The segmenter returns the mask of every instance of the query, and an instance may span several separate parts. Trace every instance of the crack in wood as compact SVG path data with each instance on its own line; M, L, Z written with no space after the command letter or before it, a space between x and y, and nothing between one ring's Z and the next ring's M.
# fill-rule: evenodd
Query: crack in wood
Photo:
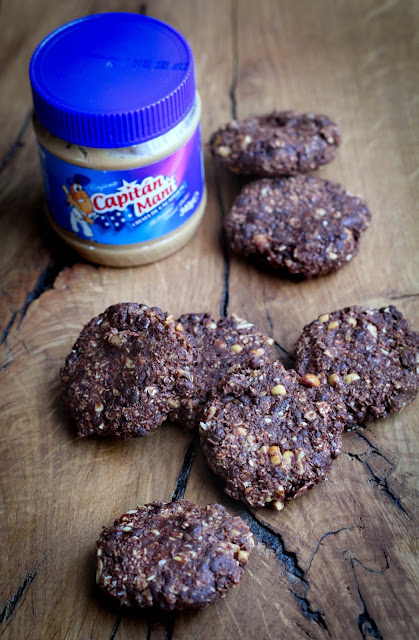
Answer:
M274 343L277 348L281 351L294 363L295 363L295 356L285 349L278 341L274 339Z
M172 640L174 623L175 619L175 613L170 613L172 614L168 614L164 622L164 640Z
M25 302L20 311L20 316L17 327L19 329L31 304L47 291L53 288L55 280L60 272L65 266L51 258L46 268L41 273L33 289L27 294Z
M316 637L306 630L298 621L294 620L294 622L299 629L309 638L313 640L317 640Z
M37 574L37 566L35 569L27 573L24 579L13 596L4 606L0 614L0 625L4 620L7 621L11 617L15 609L22 597L28 585L30 585L34 580Z
M383 553L385 560L385 566L381 569L379 570L368 567L362 563L359 559L355 557L351 557L351 561L355 562L360 565L363 569L370 573L379 574L381 575L390 568L388 557L386 550L381 548L381 550Z
M401 502L400 497L397 497L390 488L386 477L383 478L377 475L371 468L367 461L364 463L370 474L372 479L383 492L395 503L399 510L401 510L410 520L410 515L404 507Z
M237 1L233 0L232 4L231 19L232 45L232 78L229 91L229 95L231 104L231 114L233 119L237 119L237 104L236 93L238 74L238 30L237 7Z
M12 315L2 333L0 344L6 343L11 329L17 316L20 316L17 325L17 330L19 329L24 319L31 304L47 291L53 288L55 282L60 272L69 266L65 260L51 258L46 268L41 272L33 289L27 293L25 301L20 309L13 311Z
M262 295L265 313L270 329L270 334L272 338L274 335L274 327L272 317L271 317L267 302L266 295L266 286L264 281L263 280L262 287Z
M313 553L310 559L309 563L307 567L306 574L310 570L313 560L315 556L319 550L323 540L327 537L333 535L337 535L343 531L351 531L349 530L364 528L364 526L354 525L349 527L341 527L340 529L333 531L329 531L323 534L319 540Z
M220 237L221 249L222 252L224 265L223 270L223 286L220 304L220 315L223 319L228 315L229 297L230 262L230 257L228 244L226 234L224 227L225 210L222 196L219 173L218 169L215 165L214 170L214 179L216 196L221 214L222 225Z
M29 571L13 596L9 601L7 601L3 608L0 612L0 624L4 621L6 621L12 616L26 589L35 579L39 568L43 563L50 552L45 552L42 558L31 571Z
M400 497L397 497L388 485L388 476L394 469L395 464L383 454L362 434L356 431L356 435L366 443L372 453L382 458L389 464L390 468L387 475L381 476L374 472L367 459L362 459L368 457L369 453L365 452L357 454L350 452L345 452L345 454L351 458L356 460L366 467L370 475L372 480L391 500L397 507L401 511L411 520L411 517L409 513L403 505Z
M322 613L318 610L313 609L307 595L309 587L309 581L305 575L306 573L299 564L296 553L288 550L285 545L282 536L264 523L261 523L252 512L242 506L234 507L235 512L247 523L252 532L259 542L274 552L284 569L288 579L295 589L298 586L302 587L302 592L300 596L294 589L289 589L291 594L297 602L302 613L308 620L313 621L323 628L324 630L328 631L327 625Z
M304 596L299 596L290 589L290 592L297 602L302 613L309 621L313 621L323 628L324 630L328 631L326 623L323 616L319 610L313 611L310 604L309 600ZM307 591L309 586L307 583Z
M153 629L157 627L163 627L164 636L164 640L172 640L173 634L174 623L177 616L177 613L174 611L169 612L165 611L160 611L155 610L148 613L147 616L148 621L147 632L146 640L152 640ZM160 638L160 632L159 635Z
M140 3L138 11L139 14L143 15L147 15L147 3L143 2L144 3Z
M294 578L304 580L304 570L300 567L296 553L289 551L286 549L281 535L275 531L265 523L260 522L254 514L245 508L240 506L237 510L240 516L245 520L258 540L271 549L280 561L289 577L292 575L291 582L295 583Z
M360 439L364 441L373 452L382 458L394 469L394 463L390 460L383 454L381 453L377 447L370 442L366 436L357 430L356 429L355 433Z
M172 502L183 498L185 493L186 487L190 473L191 467L197 451L199 435L198 435L197 431L190 442L183 459L177 479L176 486L171 499Z
M218 168L214 164L214 177L216 197L220 209L222 222L221 237L221 249L223 257L224 266L223 271L223 289L220 304L220 315L223 319L228 315L229 297L230 259L229 248L226 235L224 228L225 210L223 201ZM236 120L237 114L237 105L236 94L238 71L238 47L237 24L237 5L236 0L233 0L232 4L231 17L232 61L232 76L229 91L232 118Z
M382 477L376 474L366 460L361 460L361 456L366 454L356 454L349 452L345 452L345 455L349 456L349 457L358 461L367 468L372 480L391 500L397 507L401 511L410 519L412 518L409 513L402 504L400 498L395 495L388 485L387 477Z
M0 344L2 344L6 343L9 333L19 311L14 311L9 321L4 329L2 333L2 338L1 336Z
M364 610L359 614L357 624L358 622L358 627L363 639L366 640L370 637L383 640L382 635L375 621L370 614L368 610L361 592L354 565L354 560L359 561L351 557L350 562L352 571L356 587L359 599Z
M121 621L121 617L122 616L118 615L110 636L109 640L114 640L115 637L118 631Z
M272 317L271 317L266 298L266 290L265 283L263 283L262 291L263 303L266 317L269 324L271 337L274 339L274 343L277 349L287 356L292 363L296 362L295 361L295 356L284 348L274 337L274 327Z
M16 136L9 149L0 163L0 171L6 168L9 164L14 156L17 149L23 146L22 139L30 123L31 119L32 110L30 109L27 113L19 130Z
M419 293L408 293L406 294L402 294L398 295L390 296L390 300L401 300L415 297L419 296Z

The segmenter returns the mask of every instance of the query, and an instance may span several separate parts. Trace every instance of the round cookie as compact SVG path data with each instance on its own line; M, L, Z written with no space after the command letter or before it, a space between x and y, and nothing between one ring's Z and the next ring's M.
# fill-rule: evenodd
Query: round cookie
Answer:
M349 194L337 183L309 176L295 176L297 177L259 180L246 185L238 196L225 220L225 229L230 246L237 253L244 256L253 256L261 263L276 269L281 269L305 278L327 274L338 270L354 257L358 251L360 238L369 225L371 215L363 200Z
M340 394L346 404L348 413L348 427L353 428L368 420L386 417L389 413L401 411L417 394L419 383L418 366L419 334L413 331L410 324L394 306L378 309L364 309L358 306L353 306L327 314L322 315L315 321L305 327L296 345L296 369L301 374L312 373L322 377Z
M254 507L272 503L276 509L281 510L285 502L302 494L326 477L331 467L332 460L338 456L341 450L341 435L347 418L344 403L336 393L313 376L301 378L292 370L286 371L279 361L257 370L244 372L233 372L225 379L222 391L210 401L206 410L205 421L200 424L201 445L209 465L226 483L225 490L229 495Z
M96 580L99 586L122 606L145 608L154 607L165 611L202 608L225 596L229 589L240 581L251 550L254 544L251 532L241 518L230 516L222 505L214 504L203 507L181 500L167 504L155 502L128 512L114 522L114 526L104 530L97 542L97 569Z
M94 434L119 437L123 439L145 435L159 426L175 408L179 407L182 399L190 396L192 392L192 371L193 351L186 334L179 323L158 308L132 303L120 303L112 306L85 326L76 342L61 371L61 384L62 396L71 416L76 422L79 437Z
M194 389L193 395L189 400L185 401L178 411L171 414L171 419L179 421L185 426L192 428L198 425L203 416L203 411L210 394L222 380L230 367L237 364L245 368L255 369L270 361L270 348L273 344L273 339L265 335L253 324L233 314L217 321L209 312L201 314L186 314L180 317L179 321L186 331L195 350L195 359L193 367Z
M274 111L268 114L230 122L213 133L209 141L209 148L215 160L223 166L234 172L262 177L274 177L308 172L333 160L341 139L337 125L324 115L316 115L309 113L298 113L291 111Z

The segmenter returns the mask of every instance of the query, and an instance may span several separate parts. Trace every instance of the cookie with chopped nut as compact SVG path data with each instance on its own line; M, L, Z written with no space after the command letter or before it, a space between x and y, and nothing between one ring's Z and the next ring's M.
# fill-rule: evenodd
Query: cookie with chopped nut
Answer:
M301 495L328 475L333 460L341 452L341 435L347 419L346 409L339 395L313 375L301 378L294 370L286 370L278 361L253 371L233 372L225 379L222 389L207 405L204 420L200 426L201 445L209 466L225 481L225 490L229 495L254 507L272 503L276 509L281 510L287 500Z
M104 529L97 542L97 568L96 581L103 591L123 606L143 608L155 608L167 611L202 608L225 596L231 587L239 583L248 560L249 554L254 544L252 533L240 517L231 517L223 506L214 504L203 507L181 500L167 504L155 502L128 512L114 522L114 526Z
M337 125L326 116L307 113L297 113L293 111L276 111L268 114L230 122L213 133L209 141L209 147L215 161L233 172L262 177L273 177L306 173L333 160L341 139Z
M358 306L352 306L327 314L322 315L315 321L305 327L296 345L296 369L301 374L311 373L320 376L339 392L346 404L348 415L348 428L354 428L366 420L386 417L390 413L400 411L416 397L419 384L418 366L419 350L419 333L414 332L409 322L394 306L378 309L364 309Z
M371 215L364 201L360 198L349 194L337 183L309 176L297 176L270 180L264 179L247 184L235 200L232 208L225 220L226 234L232 250L243 256L255 258L261 264L305 278L323 275L339 270L357 254L361 237L369 226Z
M181 405L178 411L172 412L171 419L179 421L185 426L192 428L198 425L203 415L203 410L210 394L222 380L230 367L234 365L254 369L270 361L270 351L274 341L259 330L256 326L234 314L221 319L217 320L209 312L200 314L186 314L180 317L179 321L187 332L195 352L195 359L193 367L194 389L193 395Z
M158 308L132 303L122 303L111 306L84 327L61 371L61 384L62 396L71 416L76 422L78 435L83 437L94 434L119 437L123 439L146 435L160 425L172 411L191 395L193 390L191 365L193 361L193 349L183 328L174 318Z

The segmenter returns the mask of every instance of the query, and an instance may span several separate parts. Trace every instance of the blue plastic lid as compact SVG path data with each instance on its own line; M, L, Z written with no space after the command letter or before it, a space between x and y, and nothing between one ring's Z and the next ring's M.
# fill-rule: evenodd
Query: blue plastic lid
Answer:
M172 27L155 19L133 13L107 13L89 16L71 22L52 32L39 44L32 57L29 69L35 112L41 124L53 134L69 142L85 146L106 148L130 146L149 140L166 132L183 119L193 105L195 97L195 82L193 56L190 46L184 37Z

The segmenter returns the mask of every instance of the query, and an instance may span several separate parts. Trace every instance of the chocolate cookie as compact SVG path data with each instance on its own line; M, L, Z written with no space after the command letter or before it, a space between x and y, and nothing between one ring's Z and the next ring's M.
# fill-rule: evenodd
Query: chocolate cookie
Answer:
M330 470L332 459L337 457L341 450L341 436L347 417L343 401L336 393L314 376L306 376L302 379L292 370L286 371L279 361L256 370L244 372L233 372L225 379L222 390L207 406L205 420L200 427L201 445L209 465L226 483L226 493L253 506L262 506L272 502L276 509L281 510L286 500L297 497L325 478Z
M225 220L225 228L231 248L240 255L255 257L258 261L276 269L282 269L306 278L325 274L336 271L346 264L358 251L360 238L369 225L371 215L364 201L347 193L339 184L313 177L298 176L271 180L259 180L246 185L236 199L232 208Z
M203 415L203 410L210 394L222 380L230 367L238 363L241 367L254 369L270 361L270 348L273 344L273 339L266 336L253 324L233 314L217 321L209 312L201 314L187 314L180 317L179 321L186 331L195 350L195 359L193 367L194 391L192 397L183 404L178 411L172 413L171 418L190 428L197 426Z
M333 160L338 146L341 140L337 125L326 116L307 113L298 113L291 111L275 111L269 114L251 117L240 121L234 120L213 133L209 141L209 147L215 161L234 172L263 177L274 177L308 172Z
M83 329L61 371L61 386L63 398L71 416L76 422L79 437L94 434L119 437L125 439L146 434L156 428L166 419L169 412L179 407L182 399L187 399L192 393L192 377L191 366L193 359L192 347L181 325L170 316L159 309L133 303L121 303L109 307L104 313L90 321Z
M206 606L225 596L229 589L240 581L253 544L253 537L248 527L240 517L230 517L223 506L216 504L201 507L185 500L171 503L155 502L128 512L114 522L114 526L104 530L97 542L97 584L110 596L124 606L146 608L153 607L164 610L198 609Z
M416 396L419 384L418 367L419 334L413 331L410 324L394 306L378 309L363 309L357 306L353 306L327 314L322 315L315 321L305 327L296 345L296 369L301 374L313 373L319 376L336 389L346 403L348 414L348 427L352 429L366 420L386 417L390 413L400 411Z

